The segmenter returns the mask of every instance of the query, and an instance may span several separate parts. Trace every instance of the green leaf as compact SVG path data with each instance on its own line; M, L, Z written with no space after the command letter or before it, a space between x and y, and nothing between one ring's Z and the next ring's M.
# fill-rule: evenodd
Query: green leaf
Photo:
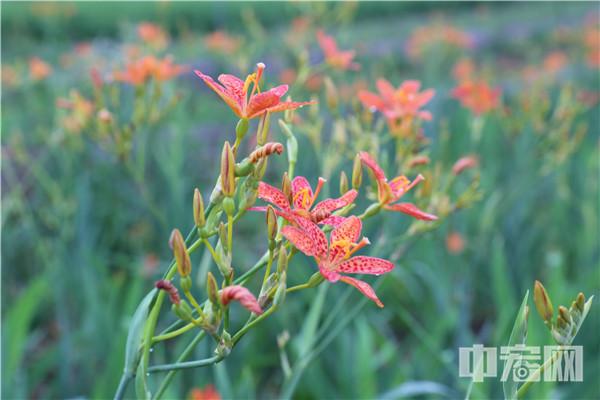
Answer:
M140 347L144 330L145 324L148 314L150 305L155 295L157 290L154 289L148 293L140 303L134 313L131 321L126 343L125 356L125 364L124 373L129 374L133 374L136 370L140 355Z
M518 344L525 344L527 335L528 315L529 311L527 303L528 299L529 291L527 291L524 297L516 317L507 346L514 346ZM512 400L517 398L517 391L519 383L512 380L512 374L509 374L507 380L503 384L504 397L507 399Z

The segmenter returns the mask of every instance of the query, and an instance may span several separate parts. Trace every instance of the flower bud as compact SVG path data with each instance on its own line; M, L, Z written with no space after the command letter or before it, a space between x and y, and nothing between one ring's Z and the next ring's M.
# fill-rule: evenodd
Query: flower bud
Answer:
M263 158L259 160L255 166L253 174L253 176L257 181L261 180L266 172L267 164L267 158Z
M320 272L316 272L311 276L307 282L307 286L311 288L314 287L318 286L320 284L324 281L324 277L323 276Z
M227 248L228 240L227 228L223 222L220 222L220 224L218 228L219 244L223 247L225 252L227 253L229 249Z
M348 180L347 176L343 170L340 175L340 194L345 194L349 189L348 184Z
M576 307L577 307L579 311L583 313L585 304L585 298L584 294L580 292L577 297L576 300Z
M476 167L478 165L478 161L476 157L474 156L465 156L456 161L456 162L452 168L452 171L454 175L458 175L465 170L468 169Z
M563 306L559 306L558 310L559 314L564 321L568 324L571 322L571 318L569 313L566 307Z
M267 140L270 126L270 114L267 110L260 119L257 131L257 145L261 146L265 144Z
M268 306L272 300L273 292L277 285L277 275L274 273L269 276L265 282L262 287L258 298L258 302L261 308L264 308Z
M539 314L542 318L546 324L550 324L553 316L553 307L550 299L545 288L540 282L536 280L534 286L534 302L537 310Z
M238 121L238 122L236 126L236 136L238 140L241 140L246 134L248 130L249 126L249 122L247 118L243 118Z
M242 286L238 285L234 285L224 288L221 292L221 303L225 306L229 304L232 300L240 302L240 304L251 312L260 315L263 311L259 305L257 300L251 292L246 288Z
M270 244L269 243L270 250L272 250L271 246L271 242L274 244L278 229L277 220L277 214L276 216L273 206L269 205L266 212L266 218L268 237Z
M180 276L184 277L188 276L191 272L191 261L183 238L180 231L177 229L173 229L169 242L170 247L172 248L178 271Z
M193 203L193 211L195 224L197 228L203 228L206 223L204 205L202 196L198 188L195 188L194 192Z
M224 330L221 336L221 339L216 349L215 348L215 353L217 356L226 357L230 354L233 344L230 334L226 331Z
M360 188L362 181L362 164L360 158L361 157L357 154L354 159L352 177L352 185L353 189L357 190Z
M408 163L408 168L412 168L416 166L422 165L426 165L430 163L430 158L424 155L420 155L420 156L413 157Z
M372 216L378 213L381 209L381 205L378 203L374 203L365 210L364 214L364 218L367 218Z
M207 274L207 279L206 281L208 298L213 305L219 305L218 290L218 285L215 278L213 274L209 271Z
M276 307L280 305L284 301L286 294L287 288L286 279L286 275L285 271L282 273L280 273L279 278L279 283L273 299L273 306Z
M283 248L283 245L280 249L278 258L277 271L279 275L285 274L286 270L287 270L288 262L287 252L284 246Z
M223 194L227 197L232 197L235 192L235 160L233 152L229 142L225 142L222 153L221 162L221 187Z
M292 186L288 175L286 171L282 178L282 191L288 200L290 204L293 204Z

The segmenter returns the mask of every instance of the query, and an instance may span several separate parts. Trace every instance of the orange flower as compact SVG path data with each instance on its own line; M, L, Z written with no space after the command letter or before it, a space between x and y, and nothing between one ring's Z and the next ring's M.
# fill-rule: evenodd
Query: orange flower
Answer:
M359 152L360 161L371 170L376 178L378 189L378 198L379 202L384 209L401 212L420 220L431 221L438 220L437 216L424 212L412 203L397 203L404 195L425 178L420 174L412 182L403 175L398 176L388 182L384 172L374 159L367 152Z
M143 22L138 25L137 30L138 37L144 42L148 44L154 48L159 50L163 49L167 46L168 42L168 36L166 32L159 26L155 24L148 22Z
M446 241L446 245L449 252L453 254L457 254L461 253L464 249L465 245L465 241L460 233L456 232L452 232L447 235Z
M465 81L459 84L452 92L453 97L459 100L463 106L470 109L474 114L479 115L486 113L494 109L499 108L500 102L501 88L492 88L484 81Z
M378 110L386 117L392 131L404 133L408 132L412 126L414 119L431 120L433 115L428 111L420 110L424 105L428 103L435 94L434 89L428 89L420 93L421 82L414 80L408 80L402 83L398 89L394 88L386 79L378 79L376 83L379 94L375 94L364 90L359 91L358 96L365 107Z
M317 40L324 54L326 63L334 68L344 70L356 70L360 69L360 65L354 62L353 62L356 52L352 50L343 51L338 49L337 43L333 37L325 34L321 29L317 33Z
M221 400L220 394L218 392L214 387L214 386L209 384L202 389L198 388L192 389L189 396L189 400Z
M224 53L225 54L232 54L236 52L239 48L241 44L241 40L238 38L230 35L223 31L216 31L204 37L204 43L206 47L210 50Z
M544 59L543 64L544 71L552 75L553 75L561 71L568 63L568 57L564 52L560 51L553 51L547 55Z
M41 59L37 57L34 57L29 60L29 65L30 75L33 80L41 80L47 78L52 72L52 67Z
M410 58L417 60L421 59L425 52L434 46L441 45L455 47L461 49L467 49L473 47L473 40L469 34L447 24L435 24L428 26L423 26L415 29L409 38L406 45L406 50Z
M260 92L259 84L265 67L264 63L258 63L256 72L248 75L245 81L235 76L227 74L221 74L218 78L219 83L215 82L210 76L204 74L198 70L194 71L211 89L217 93L234 112L240 118L245 118L249 119L258 117L267 112L279 112L287 110L296 109L305 105L312 104L314 102L301 102L281 101L281 97L288 91L288 85L281 85L264 92ZM251 85L253 90L249 91Z
M163 59L157 59L152 56L147 56L127 64L125 71L118 71L113 74L115 80L129 83L135 85L139 85L144 83L151 77L159 81L165 81L171 79L176 76L185 71L187 67L179 65L174 65L172 57L166 57Z
M472 60L467 58L463 58L456 63L453 68L453 75L455 79L459 81L463 81L468 80L473 78L475 71L475 65Z

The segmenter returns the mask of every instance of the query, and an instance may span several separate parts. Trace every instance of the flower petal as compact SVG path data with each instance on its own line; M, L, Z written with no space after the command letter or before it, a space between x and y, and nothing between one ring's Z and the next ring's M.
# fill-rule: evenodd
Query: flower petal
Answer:
M346 220L347 218L342 216L332 215L320 221L319 224L325 225L329 225L333 227L337 227L338 226Z
M367 283L363 281L353 278L345 276L342 276L340 280L355 287L364 295L368 298L376 303L379 307L383 308L384 306L382 302L378 298L375 292L371 286Z
M306 105L311 105L317 103L315 101L301 102L297 102L288 101L284 102L280 102L280 103L268 108L267 111L271 113L280 112L287 110L292 110L297 109Z
M244 113L246 118L253 118L258 116L265 112L268 109L280 103L280 96L274 92L270 91L266 92L260 93L253 96L251 98Z
M362 228L362 222L358 217L354 216L350 216L341 224L332 231L330 241L332 243L342 241L348 241L351 243L356 243L359 239Z
M216 82L209 76L203 74L200 70L195 70L196 75L200 77L205 83L210 88L217 93L234 112L238 117L242 118L242 112L241 108L238 103L237 99L232 96L225 88Z
M312 212L314 213L319 212L332 212L336 210L346 206L350 204L354 201L358 194L356 190L353 189L348 191L340 197L336 199L327 199L320 202L315 206Z
M239 301L241 305L253 313L260 315L263 312L256 298L247 288L237 285L232 286L225 287L221 292L221 301L223 305L227 305L230 301L234 300Z
M288 200L282 191L270 185L263 182L259 182L258 191L257 196L261 199L275 205L281 209L286 211L290 211L290 205Z
M338 273L337 272L330 269L325 265L321 263L318 267L321 274L324 278L331 282L337 282L342 276Z
M359 153L360 159L366 166L372 170L375 176L378 181L386 181L385 173L373 158L366 152L363 151Z
M360 100L366 108L374 108L381 111L385 108L385 102L377 95L373 93L366 91L362 90L358 92L359 101Z
M292 181L292 192L294 207L301 209L308 210L313 197L313 192L311 186L305 177L300 176L296 176Z
M387 260L375 257L361 256L355 256L340 264L336 269L337 272L346 273L356 273L363 274L380 275L389 272L394 268L394 264Z
M396 203L398 204L387 205L385 208L390 210L397 211L404 213L413 217L420 220L431 221L437 220L439 218L432 214L427 213L419 209L418 207L411 203Z
M324 257L327 253L327 239L325 235L317 225L308 219L302 217L296 216L295 221L296 225L307 234L310 238L312 242L314 249L313 254L318 257Z
M218 78L218 80L225 88L230 94L232 98L235 98L241 109L245 103L246 97L244 90L244 81L233 75L227 74L221 74Z

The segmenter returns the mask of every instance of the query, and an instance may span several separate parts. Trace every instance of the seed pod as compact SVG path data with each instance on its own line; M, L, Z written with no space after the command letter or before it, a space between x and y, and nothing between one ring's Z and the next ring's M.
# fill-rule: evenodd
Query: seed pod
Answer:
M316 272L311 276L307 282L308 287L312 288L313 287L317 286L324 281L324 277L323 276L320 272Z
M361 157L357 154L354 159L352 177L352 186L356 191L360 188L362 181L362 164L360 158Z
M231 197L226 197L223 201L222 206L223 204L223 210L225 211L226 215L230 216L234 214L235 210L235 202L233 198Z
M177 229L173 229L169 242L171 248L172 248L178 271L180 276L184 277L188 276L191 272L191 261L183 238L180 231Z
M544 321L547 324L551 323L553 315L553 307L550 299L545 288L540 282L536 280L534 286L534 301L537 311Z
M194 192L193 203L193 208L194 220L197 228L203 228L206 223L204 205L202 196L198 188L195 188Z
M349 190L348 185L348 180L347 176L343 170L340 175L340 194L344 194Z
M221 162L221 187L223 194L227 197L232 197L235 192L235 160L233 152L229 142L225 142L222 153Z

